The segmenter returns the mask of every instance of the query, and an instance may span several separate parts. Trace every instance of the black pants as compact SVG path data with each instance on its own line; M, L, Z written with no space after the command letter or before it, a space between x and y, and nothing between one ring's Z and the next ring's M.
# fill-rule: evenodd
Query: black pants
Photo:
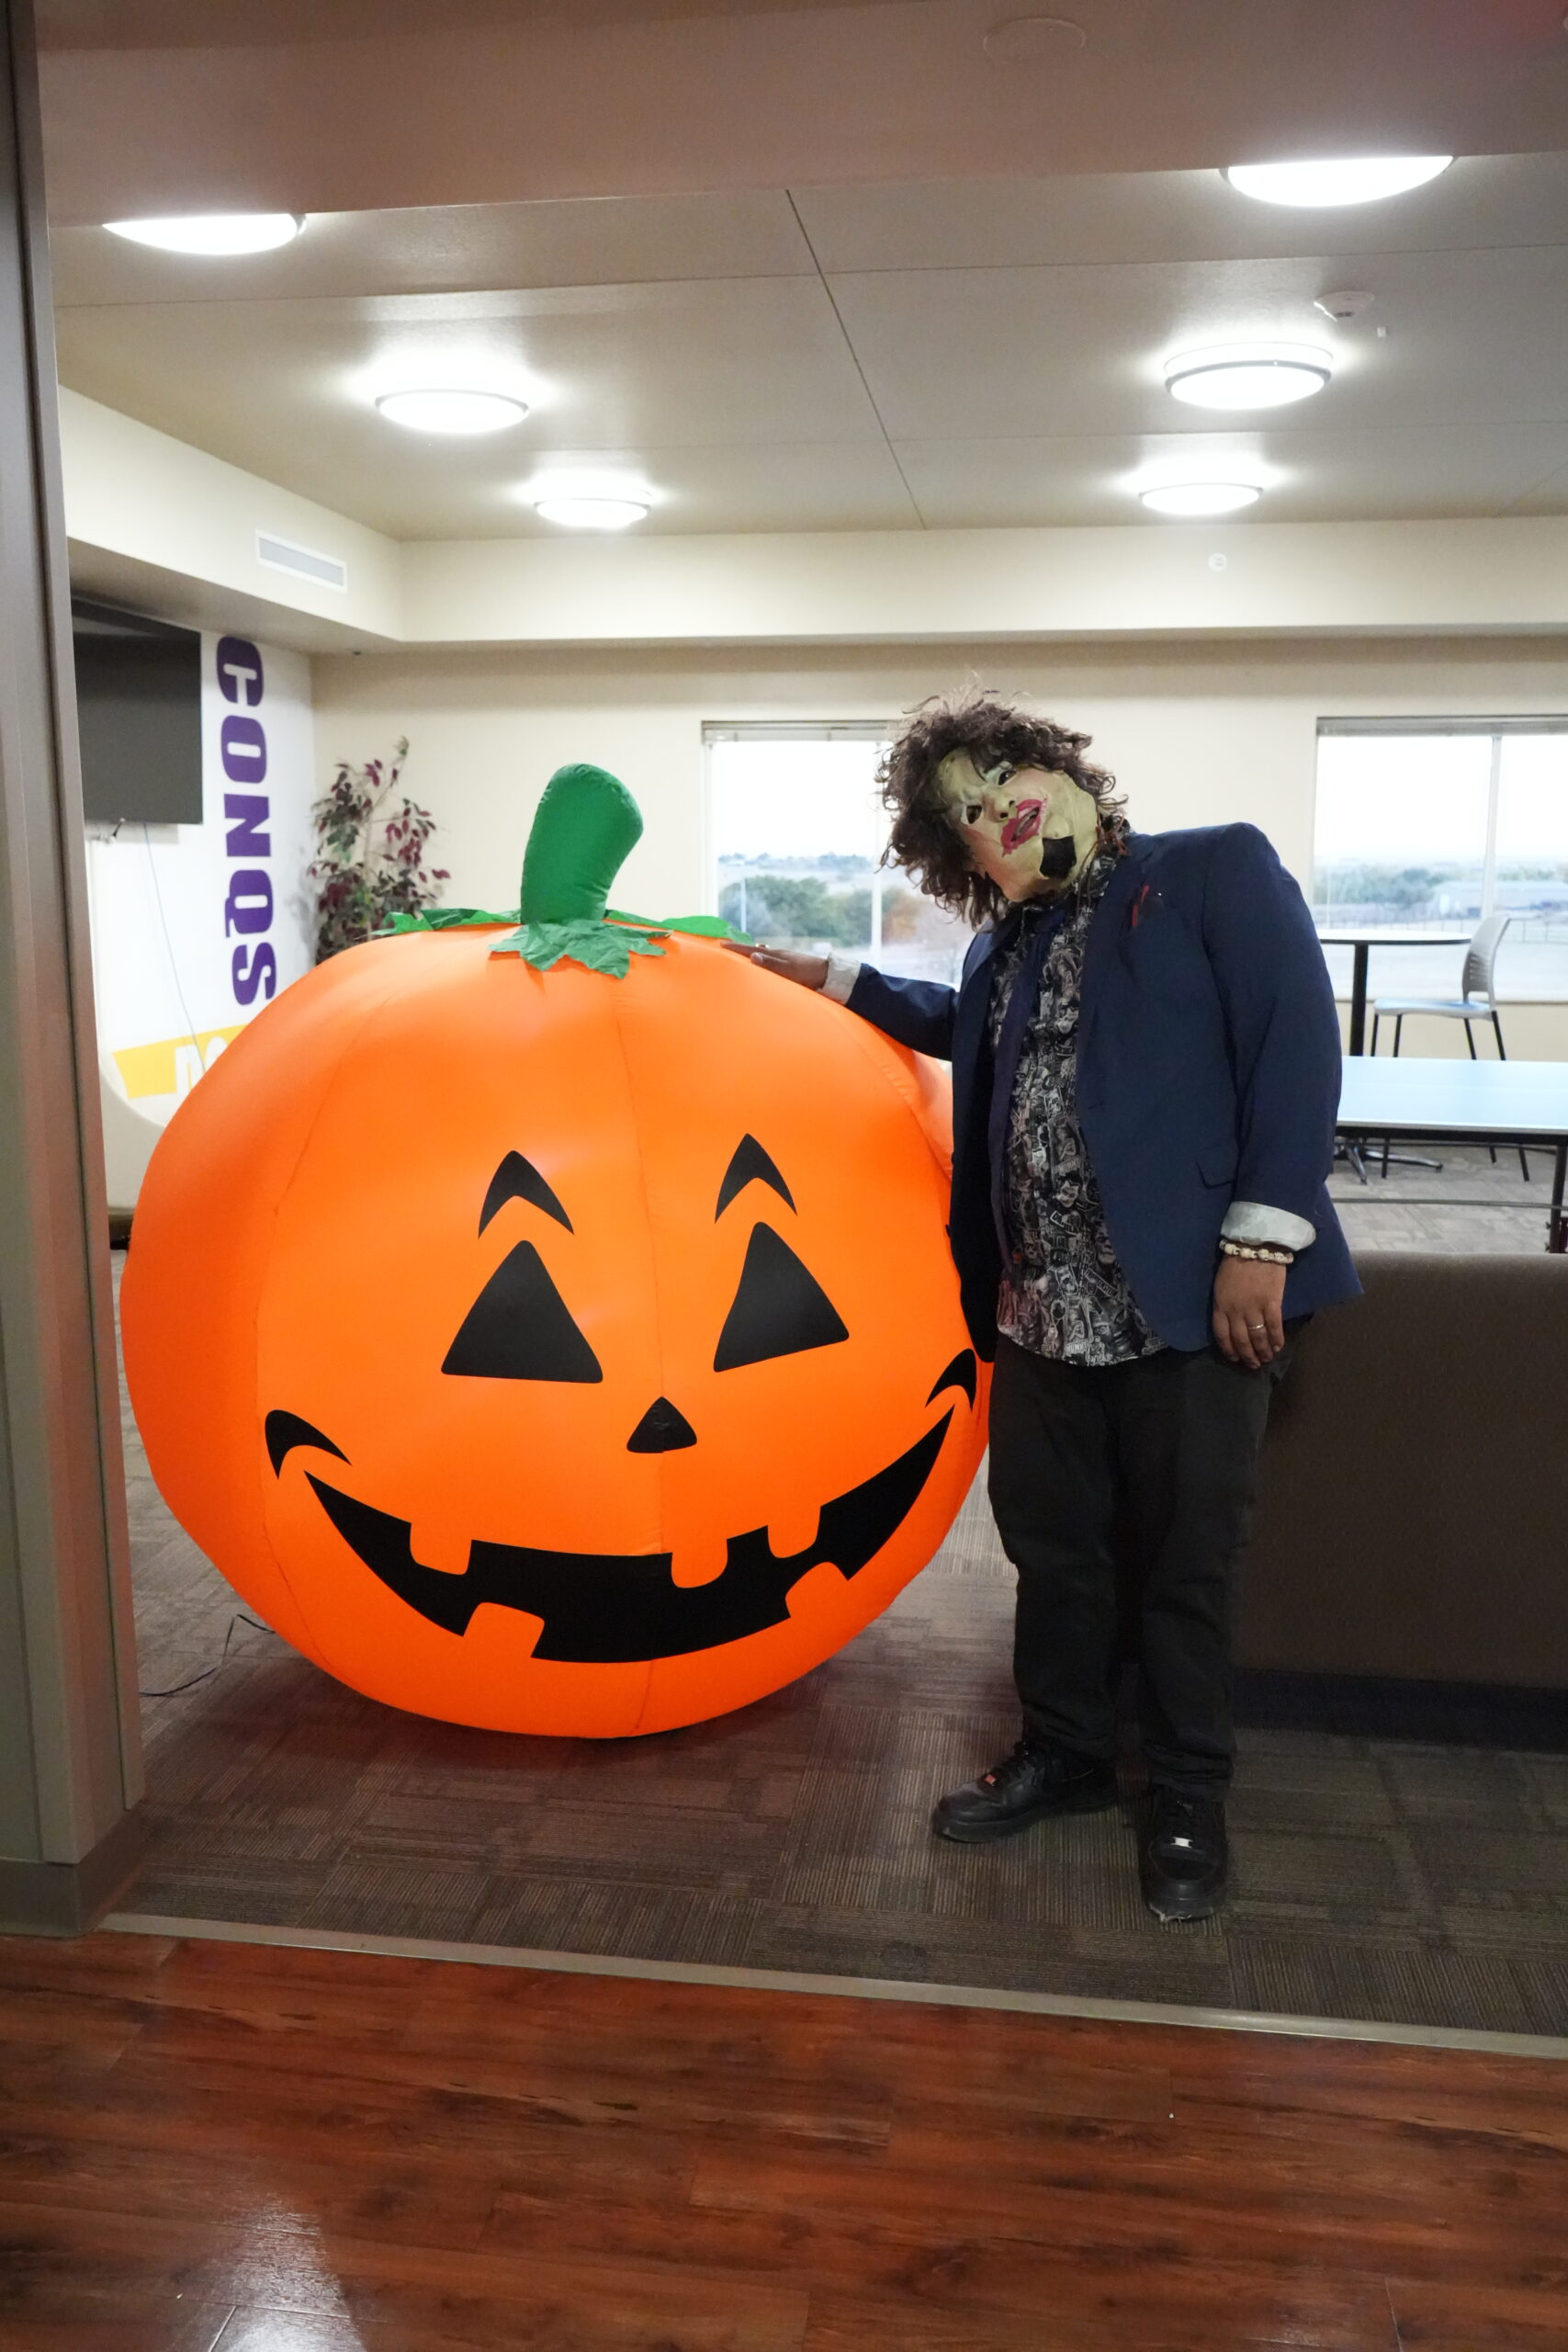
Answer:
M1196 1795L1223 1795L1233 1766L1231 1628L1239 1566L1252 1524L1258 1460L1274 1386L1291 1354L1291 1334L1283 1355L1260 1373L1230 1364L1217 1351L1162 1352L1122 1365L1093 1369L1039 1357L1000 1340L991 1401L990 1498L1003 1545L1019 1576L1013 1668L1028 1735L1094 1759L1114 1755L1114 1694L1127 1634L1138 1661L1144 1746L1151 1781Z

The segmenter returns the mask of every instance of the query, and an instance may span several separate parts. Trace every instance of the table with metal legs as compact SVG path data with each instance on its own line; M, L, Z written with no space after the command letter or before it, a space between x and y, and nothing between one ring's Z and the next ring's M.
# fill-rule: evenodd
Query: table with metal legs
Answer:
M1323 945L1350 945L1353 952L1348 1055L1358 1058L1365 1056L1371 947L1464 946L1469 944L1470 933L1438 933L1418 927L1378 928L1352 924L1333 926L1317 933ZM1364 1143L1340 1136L1336 1154L1347 1160L1360 1182L1367 1182ZM1386 1163L1440 1168L1440 1160L1389 1153Z
M1337 1132L1348 1148L1364 1150L1371 1138L1392 1134L1414 1141L1552 1149L1554 1156L1553 1183L1548 1211L1548 1250L1559 1255L1568 1251L1568 1211L1563 1204L1568 1170L1568 1062L1501 1061L1362 1057L1345 1058Z

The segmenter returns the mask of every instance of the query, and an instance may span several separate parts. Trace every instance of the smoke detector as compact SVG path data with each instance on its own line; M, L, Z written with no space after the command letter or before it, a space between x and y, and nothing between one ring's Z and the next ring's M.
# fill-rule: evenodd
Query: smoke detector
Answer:
M1326 317L1340 323L1357 319L1371 307L1376 298L1370 291L1352 289L1344 289L1325 293L1315 299L1314 306Z

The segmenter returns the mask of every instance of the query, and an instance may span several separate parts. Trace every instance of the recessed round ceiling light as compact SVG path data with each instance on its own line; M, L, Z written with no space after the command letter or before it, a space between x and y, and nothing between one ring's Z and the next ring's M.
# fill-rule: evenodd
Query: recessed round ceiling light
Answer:
M536 511L544 520L568 527L602 530L618 530L647 518L649 503L628 497L547 494L533 500Z
M527 413L527 403L513 396L488 390L448 388L419 388L388 391L376 396L376 408L388 420L412 430L438 435L459 436L479 435L505 429L522 421Z
M1436 178L1453 163L1452 156L1410 156L1403 157L1369 157L1225 166L1223 176L1241 193L1262 201L1291 207L1332 208L1374 201L1409 191Z
M289 243L305 226L305 216L288 213L197 215L112 221L103 225L112 233L138 243L186 254L214 256L236 255L275 249Z
M1211 516L1235 512L1257 502L1261 493L1258 485L1249 483L1183 481L1148 487L1138 493L1142 503L1155 512L1178 516Z
M1278 407L1304 399L1321 390L1330 380L1334 364L1328 352L1309 345L1252 345L1184 353L1165 362L1166 390L1182 402L1216 409L1239 410Z

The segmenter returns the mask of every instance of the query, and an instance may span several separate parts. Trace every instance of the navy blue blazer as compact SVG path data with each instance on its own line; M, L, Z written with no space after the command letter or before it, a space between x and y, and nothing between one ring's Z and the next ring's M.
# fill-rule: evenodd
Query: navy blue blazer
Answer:
M1179 1350L1207 1346L1219 1234L1233 1199L1277 1207L1311 1221L1316 1236L1288 1271L1282 1311L1297 1316L1356 1295L1360 1284L1327 1192L1341 1072L1341 1036L1325 960L1300 888L1259 829L1235 825L1134 835L1091 919L1085 952L1077 1065L1077 1110L1112 1244L1136 1304L1156 1335ZM953 1062L954 1143L950 1238L974 1344L987 1358L994 1353L1002 1245L996 1224L989 1137L993 1086L988 1018L994 951L1018 921L1011 914L973 941L958 989L861 969L848 1005L906 1046Z

